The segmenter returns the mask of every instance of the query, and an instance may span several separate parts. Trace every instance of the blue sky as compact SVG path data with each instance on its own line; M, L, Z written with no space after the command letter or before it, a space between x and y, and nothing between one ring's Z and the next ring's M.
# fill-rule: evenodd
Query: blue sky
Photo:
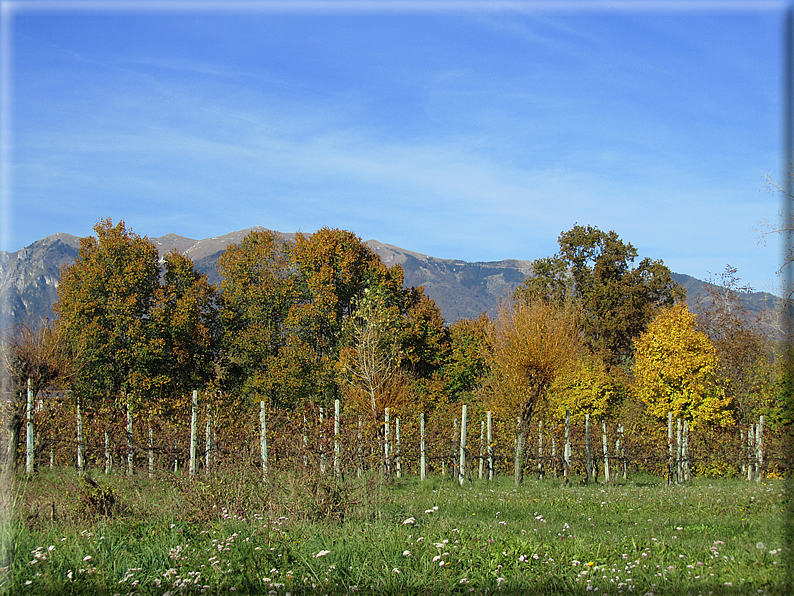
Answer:
M300 10L255 3L235 8L176 3L173 11L102 2L91 10L65 10L78 5L21 2L6 13L10 137L12 141L1 249L16 250L57 231L86 236L100 218L123 219L136 233L156 237L170 232L199 239L259 225L286 233L330 226L436 257L480 261L539 258L555 253L557 236L577 222L615 231L645 256L663 259L672 270L704 279L733 264L742 280L761 290L773 290L780 249L778 237L759 245L758 221L776 219L780 199L764 190L763 171L780 178L782 132L782 4L716 4L712 7L638 9L639 4L567 4L565 9L519 2L488 10L485 5L434 4L436 11L407 4L340 3Z

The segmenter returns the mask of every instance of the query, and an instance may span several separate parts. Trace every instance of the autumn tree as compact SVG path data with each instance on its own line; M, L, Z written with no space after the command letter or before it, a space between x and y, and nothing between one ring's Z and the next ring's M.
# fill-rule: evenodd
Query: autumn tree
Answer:
M348 343L344 328L347 321L354 316L367 289L377 287L381 289L389 306L399 306L404 299L402 270L399 266L387 269L378 256L354 233L340 229L322 228L310 236L298 233L290 250L290 260L294 273L296 292L287 317L289 332L289 349L303 369L306 399L330 401L338 394L336 366L342 349Z
M584 423L586 413L594 420L603 420L609 417L618 405L620 392L617 384L602 360L584 352L579 358L570 362L554 380L549 389L544 411L550 417L559 420L565 417L567 410L570 414L572 423Z
M512 304L502 304L494 321L488 330L489 349L487 353L487 361L491 371L490 389L493 393L491 409L497 414L509 420L518 419L518 434L519 445L515 471L515 483L520 483L523 472L523 443L529 430L534 411L544 404L549 389L557 378L579 357L583 349L580 332L580 314L578 308L569 301L560 303L538 299Z
M348 394L355 409L361 410L363 405L361 397L366 400L366 409L374 418L378 418L381 410L394 404L384 403L383 390L397 373L402 357L399 344L399 336L402 325L402 318L397 307L389 304L386 293L383 289L376 286L366 290L360 301L354 317L348 318L347 331L350 340L346 348L342 350L339 363L341 377L351 390Z
M110 219L103 219L93 228L97 236L81 238L78 258L74 264L63 269L58 290L59 299L55 306L59 330L70 344L73 352L79 355L79 373L73 381L74 389L87 399L102 396L121 398L126 404L128 397L142 394L158 383L163 355L163 340L156 334L150 314L159 288L160 267L157 249L151 242L127 229L123 221L113 225Z
M660 307L669 306L684 297L684 290L672 280L670 272L661 260L642 259L637 266L633 266L639 252L629 243L624 243L614 231L604 232L595 227L575 225L571 230L562 233L558 238L559 250L555 256L535 261L534 275L515 291L516 299L536 296L559 300L572 295L579 304L583 314L583 329L587 343L591 351L601 356L606 364L613 366L628 363L633 353L633 341L642 332Z
M191 259L175 250L166 254L163 259L165 270L160 286L157 290L152 308L151 318L156 334L162 341L163 356L159 373L162 383L161 388L167 398L175 396L186 396L194 389L206 387L214 377L219 338L219 326L216 288L208 283L206 275L197 272ZM161 406L169 404L172 400L166 400Z
M240 245L230 245L219 259L219 271L222 277L219 315L221 326L220 383L226 390L234 392L240 400L263 400L271 404L288 405L293 398L290 375L283 356L287 336L285 321L296 294L295 281L290 269L289 249L285 242L272 231L255 231L244 238Z
M16 466L22 425L25 419L26 400L25 396L29 383L35 399L42 392L49 389L64 389L79 370L76 355L71 352L69 343L64 340L61 329L57 328L47 319L36 329L27 324L21 324L10 329L2 336L2 349L4 377L12 382L8 388L12 398L3 405L8 410L4 418L7 422L8 442L6 449L6 463L12 470Z
M637 397L645 403L648 414L662 420L667 418L668 412L672 412L674 417L689 420L693 428L713 423L723 425L731 423L731 397L726 395L718 383L718 358L713 344L706 334L696 329L695 317L683 303L660 311L637 341L634 368Z
M749 313L742 298L753 291L750 286L741 286L736 268L727 265L725 269L707 288L705 296L699 295L696 299L696 317L698 329L704 332L713 343L719 363L718 376L727 396L731 397L739 421L749 422L761 414L769 415L770 401L777 371L772 340L762 326L760 320Z

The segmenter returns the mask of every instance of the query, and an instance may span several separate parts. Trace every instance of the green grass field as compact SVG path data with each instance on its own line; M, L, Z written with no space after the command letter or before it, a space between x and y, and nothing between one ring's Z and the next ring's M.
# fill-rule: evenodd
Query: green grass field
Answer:
M69 471L18 478L10 495L13 511L5 536L6 560L1 589L10 594L333 594L350 593L419 594L586 594L781 594L783 579L783 482L699 479L687 485L666 487L659 478L643 477L625 483L564 486L557 480L528 480L517 490L508 477L461 487L440 477L396 479L384 484L378 477L337 483L331 478L275 473L264 484L253 471L233 471L191 481L170 476L155 478L95 475L99 486L91 486Z

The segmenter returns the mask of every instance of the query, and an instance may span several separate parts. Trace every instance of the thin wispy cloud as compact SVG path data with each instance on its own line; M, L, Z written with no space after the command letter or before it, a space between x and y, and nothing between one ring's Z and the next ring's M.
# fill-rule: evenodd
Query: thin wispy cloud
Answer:
M471 260L533 259L555 251L557 234L577 222L615 230L645 256L664 259L676 270L702 277L730 262L757 288L774 276L777 250L758 248L754 222L775 217L776 200L759 191L762 170L774 170L778 160L779 44L768 36L779 23L775 14L730 15L677 12L657 20L645 11L514 10L448 10L433 13L416 10L293 13L289 10L241 16L219 9L214 15L118 12L56 13L43 9L16 18L14 122L14 250L52 232L88 233L100 216L126 220L139 233L156 236L171 232L200 239L258 225L287 232L333 226L433 256Z

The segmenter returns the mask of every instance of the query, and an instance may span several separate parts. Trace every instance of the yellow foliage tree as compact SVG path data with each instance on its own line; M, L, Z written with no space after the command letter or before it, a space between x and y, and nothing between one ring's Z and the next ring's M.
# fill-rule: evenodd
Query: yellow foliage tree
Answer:
M676 419L680 417L690 421L693 428L699 425L714 424L726 425L732 423L731 400L717 383L718 361L715 348L707 336L696 329L695 318L685 304L678 304L660 312L649 325L648 329L636 342L634 371L636 395L644 402L649 414L660 419L665 419L670 411Z
M602 420L608 417L618 398L615 383L602 360L589 354L585 354L570 363L556 378L547 392L547 401L544 412L548 417L556 419L564 418L566 410L570 410L571 422L578 424L584 421L586 413L596 420Z

